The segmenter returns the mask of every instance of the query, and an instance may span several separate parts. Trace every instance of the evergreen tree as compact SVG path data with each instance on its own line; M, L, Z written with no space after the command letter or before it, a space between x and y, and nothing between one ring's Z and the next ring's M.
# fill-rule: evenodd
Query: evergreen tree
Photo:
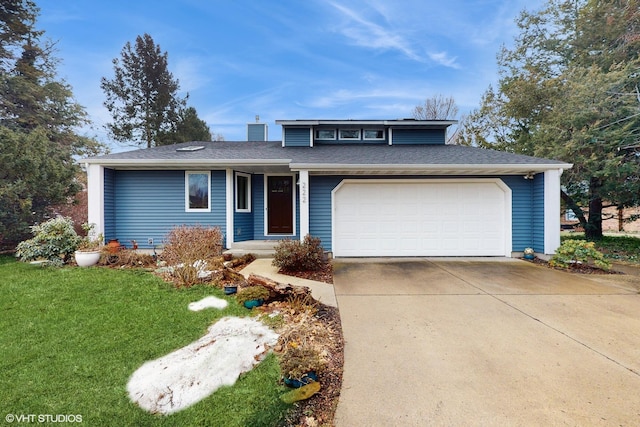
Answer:
M168 132L160 132L158 145L167 145L192 141L212 141L212 136L209 128L205 121L198 117L196 109L192 107L189 107L180 111L179 117L174 129Z
M53 205L69 202L79 189L75 177L80 168L74 160L75 155L94 154L101 149L101 145L85 137L78 136L74 129L88 122L83 108L74 101L70 86L56 77L56 64L52 44L40 41L44 33L35 26L39 10L31 0L20 1L12 0L3 3L0 7L0 225L0 241L4 244L15 243L29 235L29 226L46 219L51 214Z
M637 0L601 1L550 0L542 11L522 12L517 21L520 32L512 49L503 48L499 55L500 78L498 90L489 89L484 95L481 107L473 112L463 133L467 143L525 154L556 158L575 164L573 168L563 174L563 201L577 214L589 240L602 238L602 209L608 204L620 207L638 204L640 164L636 150L640 125L640 94L638 90L640 82L640 17Z
M168 55L160 49L148 33L138 37L133 47L128 41L122 50L120 59L116 58L113 61L115 75L113 79L102 78L101 86L106 96L105 105L112 115L113 121L106 126L110 134L117 141L144 144L148 147L161 145L161 137L175 129L179 121L179 112L186 104L186 99L178 97L179 83L168 70Z

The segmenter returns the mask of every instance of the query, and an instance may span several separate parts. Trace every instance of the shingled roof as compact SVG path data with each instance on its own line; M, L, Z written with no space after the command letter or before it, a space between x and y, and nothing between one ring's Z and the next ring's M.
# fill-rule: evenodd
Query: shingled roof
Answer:
M480 148L455 145L402 145L370 144L318 145L312 147L283 147L281 142L225 142L193 142L111 154L89 158L82 162L116 168L169 168L212 167L259 166L286 167L292 170L307 170L326 173L345 171L413 173L520 173L524 171L539 172L550 169L565 169L572 166L564 162Z

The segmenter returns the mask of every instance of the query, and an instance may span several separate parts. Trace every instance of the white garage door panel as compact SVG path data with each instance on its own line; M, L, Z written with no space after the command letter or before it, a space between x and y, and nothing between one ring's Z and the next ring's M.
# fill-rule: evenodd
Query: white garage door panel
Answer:
M334 192L334 252L336 256L505 256L507 229L510 225L505 188L491 179L480 182L476 181L394 181L345 182Z

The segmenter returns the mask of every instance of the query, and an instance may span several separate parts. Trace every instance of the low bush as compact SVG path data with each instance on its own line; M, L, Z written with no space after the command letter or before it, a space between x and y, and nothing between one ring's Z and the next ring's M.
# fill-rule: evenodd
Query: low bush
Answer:
M51 219L41 224L30 227L34 237L19 243L16 249L16 255L22 261L29 261L41 259L46 260L51 264L57 266L61 266L69 261L72 255L80 243L82 239L75 231L73 221L69 218L59 216Z
M198 226L181 226L175 227L166 235L162 259L172 268L173 274L177 279L180 285L188 287L202 281L199 271L205 267L209 270L213 270L214 259L221 256L223 237L219 227L206 227Z
M555 267L569 268L572 265L578 263L588 264L593 263L595 266L604 270L609 270L611 266L609 261L607 261L602 253L595 249L595 243L584 240L565 240L557 250L555 255L551 259L549 263Z
M287 239L283 240L276 246L274 258L272 264L282 270L291 271L316 271L321 269L325 263L324 254L324 250L321 244L321 239L306 235L303 241Z
M237 299L241 304L248 301L255 300L265 300L269 298L270 294L269 290L267 288L260 286L250 286L242 289L237 295Z

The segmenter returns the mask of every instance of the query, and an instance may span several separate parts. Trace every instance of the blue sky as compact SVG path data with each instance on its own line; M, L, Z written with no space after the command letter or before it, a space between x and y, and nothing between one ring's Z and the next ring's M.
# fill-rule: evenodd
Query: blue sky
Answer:
M412 109L427 98L440 94L454 97L463 114L479 106L480 96L497 78L496 55L502 44L510 45L517 32L514 19L523 8L536 9L542 5L542 0L451 0L438 2L421 0L174 0L168 1L148 0L35 0L41 9L39 25L50 39L57 41L57 56L62 60L58 72L73 88L75 97L86 108L94 127L85 133L111 144L103 127L111 118L102 104L105 98L100 86L101 77L113 78L112 59L118 57L126 41L134 42L137 35L149 33L169 58L169 69L179 81L183 94L189 93L189 103L209 125L212 132L222 134L228 141L246 139L246 123L254 122L257 114L269 127L269 140L280 140L281 134L276 119L390 119L410 117ZM132 148L113 144L114 152Z

